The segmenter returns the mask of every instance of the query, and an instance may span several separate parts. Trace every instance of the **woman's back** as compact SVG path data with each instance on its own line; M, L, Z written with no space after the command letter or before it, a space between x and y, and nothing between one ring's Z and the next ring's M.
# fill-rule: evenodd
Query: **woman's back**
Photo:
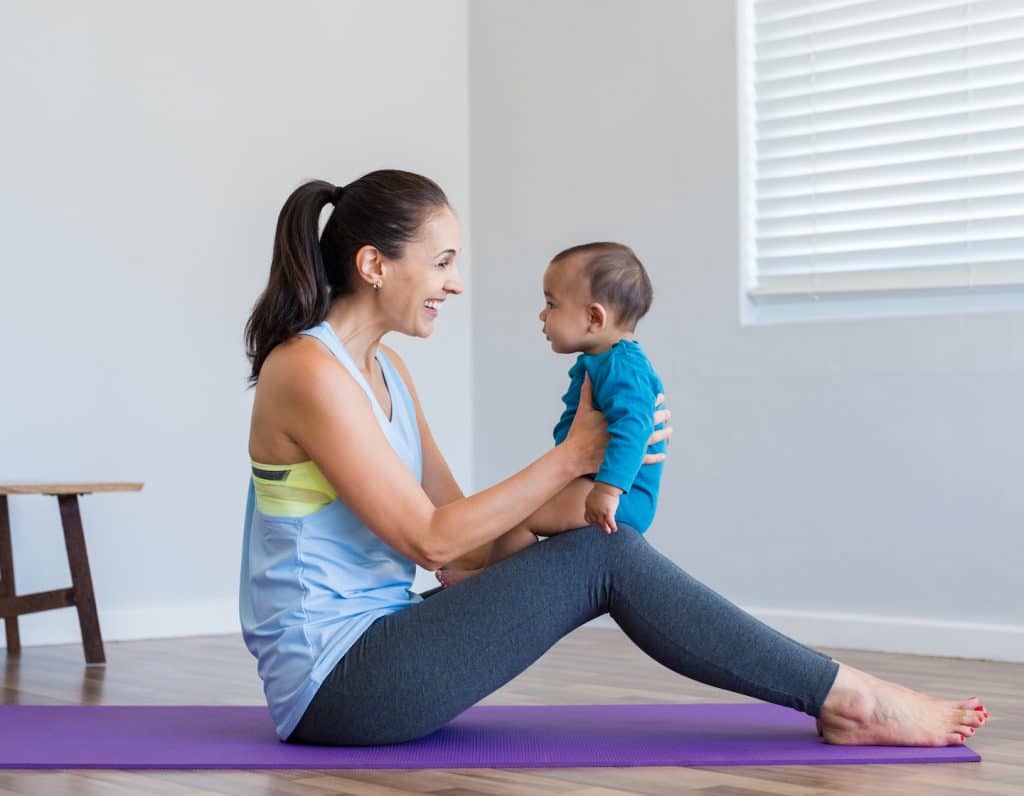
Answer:
M377 619L421 600L411 589L416 564L392 549L345 505L312 460L289 464L253 461L245 520L240 585L240 618L246 646L256 656L267 699L280 737L286 739L328 673L363 632ZM303 333L320 341L346 369L370 400L384 437L418 481L422 478L422 455L414 402L399 374L381 350L377 356L391 400L391 417L386 416L368 383L326 322ZM263 448L253 444L252 453Z

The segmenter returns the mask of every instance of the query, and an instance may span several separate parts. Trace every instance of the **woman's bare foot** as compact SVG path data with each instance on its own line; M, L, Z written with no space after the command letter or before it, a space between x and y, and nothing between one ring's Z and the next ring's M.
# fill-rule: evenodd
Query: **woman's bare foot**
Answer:
M874 677L852 667L841 664L836 679L825 701L818 724L819 732L827 743L846 745L942 746L961 744L988 720L988 713L976 697L965 700L941 700Z
M478 573L481 569L461 569L444 567L435 571L435 576L439 583L446 588L450 587L469 578Z

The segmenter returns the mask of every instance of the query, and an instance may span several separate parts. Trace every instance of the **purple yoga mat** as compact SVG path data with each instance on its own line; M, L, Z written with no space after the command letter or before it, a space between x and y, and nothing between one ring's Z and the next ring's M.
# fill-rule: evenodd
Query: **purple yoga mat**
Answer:
M813 719L796 711L767 704L652 704L644 705L480 706L471 708L434 734L408 743L387 746L334 748L279 743L266 707L159 706L0 706L0 768L231 769L529 768L599 766L691 766L957 762L977 762L981 757L967 747L923 748L830 746L817 737Z

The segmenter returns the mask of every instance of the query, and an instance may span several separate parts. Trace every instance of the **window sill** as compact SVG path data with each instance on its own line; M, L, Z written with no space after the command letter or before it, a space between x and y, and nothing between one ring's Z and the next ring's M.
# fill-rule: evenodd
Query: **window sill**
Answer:
M905 317L983 312L1024 312L1024 285L984 286L972 288L910 289L882 289L851 291L838 291L818 294L747 291L741 296L741 326L748 326L885 317Z

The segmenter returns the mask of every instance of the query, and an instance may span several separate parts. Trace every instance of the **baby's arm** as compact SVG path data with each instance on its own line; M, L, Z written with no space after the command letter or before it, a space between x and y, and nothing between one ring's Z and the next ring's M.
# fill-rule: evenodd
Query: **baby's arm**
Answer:
M595 476L595 487L602 486L617 490L619 494L629 491L641 469L654 426L653 413L655 399L650 390L650 384L645 373L630 362L620 361L597 375L594 381L595 396L608 424L609 440L601 466ZM596 495L593 501L596 506L598 499Z

